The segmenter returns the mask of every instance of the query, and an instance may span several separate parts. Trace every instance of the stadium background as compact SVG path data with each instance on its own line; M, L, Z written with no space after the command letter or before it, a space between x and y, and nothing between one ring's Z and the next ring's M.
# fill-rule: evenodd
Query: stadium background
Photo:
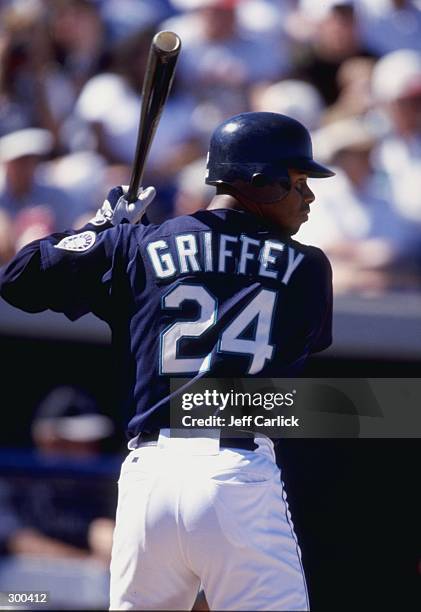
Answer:
M421 361L421 182L421 7L416 1L368 0L345 2L294 0L118 0L0 1L0 260L3 265L19 246L64 224L77 225L90 216L112 185L127 182L133 144L133 124L140 110L138 92L151 35L159 29L173 29L182 36L184 47L175 87L154 143L145 183L157 185L158 197L152 208L156 221L206 205L210 192L203 184L205 147L212 128L228 115L246 110L271 110L296 116L313 131L315 155L338 168L338 178L313 184L316 196L310 220L296 238L322 246L332 260L335 276L334 346L311 362L305 375L327 377L419 377ZM29 553L9 544L12 533L32 522L30 505L40 482L80 483L63 501L77 510L85 504L86 486L93 496L107 497L105 513L112 514L119 457L124 454L123 420L112 380L113 366L107 327L89 316L73 324L53 312L29 316L0 303L1 396L0 461L0 590L51 590L54 608L106 606L107 552L80 545L81 557L63 551L61 560L34 548ZM416 606L420 566L419 532L416 528L416 494L419 457L417 438L401 440L286 440L280 450L291 508L302 547L314 610ZM34 448L34 414L53 387L73 386L90 395L99 411L111 418L115 429L102 441L94 459L47 459ZM12 192L13 174L29 177L26 193ZM59 506L50 514L59 524ZM31 133L30 127L49 131Z

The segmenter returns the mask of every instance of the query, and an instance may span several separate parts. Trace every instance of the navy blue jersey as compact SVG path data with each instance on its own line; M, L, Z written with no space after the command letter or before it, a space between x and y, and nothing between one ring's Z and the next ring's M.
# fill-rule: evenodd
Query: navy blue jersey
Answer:
M194 375L285 377L297 375L310 354L326 348L331 342L332 296L331 267L325 255L317 248L303 245L282 234L266 220L246 212L218 209L175 218L158 225L123 225L99 228L89 224L77 232L53 235L25 246L3 272L1 294L10 303L26 311L36 312L48 309L63 312L71 321L91 311L111 326L113 342L126 395L122 407L134 414L128 426L128 437L134 437L141 431L169 427L169 381L171 377L190 377Z

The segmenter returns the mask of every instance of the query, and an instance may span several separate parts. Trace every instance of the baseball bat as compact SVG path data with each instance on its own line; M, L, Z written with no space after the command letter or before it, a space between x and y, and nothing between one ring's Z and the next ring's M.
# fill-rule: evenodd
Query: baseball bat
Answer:
M181 47L181 41L178 35L169 31L161 31L154 36L150 48L142 91L142 100L140 118L137 137L136 148L129 187L127 194L128 203L134 202L137 198L138 189L141 183L149 150L172 85L177 61Z

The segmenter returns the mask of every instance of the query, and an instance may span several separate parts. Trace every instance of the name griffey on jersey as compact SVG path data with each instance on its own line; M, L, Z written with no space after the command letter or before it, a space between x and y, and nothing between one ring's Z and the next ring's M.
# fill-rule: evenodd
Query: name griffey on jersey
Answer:
M267 278L278 279L282 284L287 285L293 273L304 259L304 255L295 251L292 247L273 239L261 240L245 235L235 236L205 231L204 232L185 233L159 239L151 242L145 247L157 279L166 279L186 273L203 272L213 272L246 275L251 274ZM177 256L173 256L171 252L171 245Z

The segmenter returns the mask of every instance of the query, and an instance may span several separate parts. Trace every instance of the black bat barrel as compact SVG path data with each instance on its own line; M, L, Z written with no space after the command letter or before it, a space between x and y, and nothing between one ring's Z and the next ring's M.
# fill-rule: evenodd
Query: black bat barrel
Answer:
M177 34L169 31L161 31L154 36L150 49L142 92L142 105L133 168L127 198L130 203L137 199L137 193L142 180L145 165L148 153L174 78L176 64L181 47L181 41Z

